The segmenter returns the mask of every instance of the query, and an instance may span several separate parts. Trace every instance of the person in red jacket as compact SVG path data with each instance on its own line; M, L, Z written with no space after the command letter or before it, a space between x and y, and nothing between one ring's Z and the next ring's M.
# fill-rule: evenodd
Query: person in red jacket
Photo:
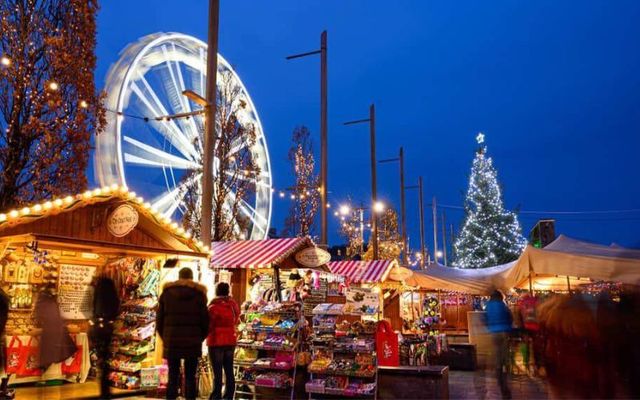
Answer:
M222 282L217 284L215 292L216 296L210 303L208 308L210 325L207 339L207 343L209 350L209 356L213 367L214 377L214 388L212 393L210 399L233 399L235 390L235 382L233 370L233 364L234 352L237 340L236 327L239 323L240 313L239 306L229 295L229 284ZM222 373L224 369L225 383L224 396L222 393Z

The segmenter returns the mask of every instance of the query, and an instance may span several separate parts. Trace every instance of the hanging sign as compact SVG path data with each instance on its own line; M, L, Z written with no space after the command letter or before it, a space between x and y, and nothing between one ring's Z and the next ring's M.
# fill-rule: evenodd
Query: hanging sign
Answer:
M130 233L137 225L139 218L139 213L130 205L124 204L117 207L109 216L107 220L107 227L110 233L116 237L123 237Z
M379 312L380 304L379 294L367 288L358 288L352 287L348 289L347 294L346 305L344 309L344 314L359 315L375 315Z
M302 250L295 254L295 260L302 265L308 268L314 268L319 267L327 263L331 260L331 256L329 252L317 247L310 247Z
M92 317L93 309L93 287L91 284L96 268L88 266L60 264L58 303L63 319L88 319Z

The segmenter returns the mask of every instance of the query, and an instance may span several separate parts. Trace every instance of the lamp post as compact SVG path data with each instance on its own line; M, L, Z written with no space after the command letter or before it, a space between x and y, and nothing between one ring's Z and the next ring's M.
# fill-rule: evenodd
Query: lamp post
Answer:
M421 269L424 269L425 264L426 260L426 253L424 223L424 214L423 191L423 180L421 175L418 180L418 185L408 186L407 185L406 189L418 189L419 193L419 205L420 239Z
M327 185L328 177L328 105L327 96L328 98L327 72L327 32L326 30L321 33L321 41L319 50L294 55L286 57L287 60L294 59L317 54L320 54L321 59L320 68L320 98L321 102L320 121L321 150L320 153L321 162L320 175L320 188L321 216L321 244L328 245L327 208L328 200L327 202L328 189Z
M201 239L207 246L211 246L212 223L212 211L214 176L213 171L215 144L216 136L215 132L217 67L218 41L219 19L219 0L209 0L209 17L208 38L207 55L206 98L204 106L205 112L205 126L203 150L203 165L202 188L201 215Z
M370 127L370 142L371 150L370 148L371 166L371 188L372 206L376 206L377 202L376 165L375 122L375 108L374 104L371 104L369 110L369 117L370 118L345 122L344 125L350 125L368 122ZM373 236L372 240L373 252L373 259L377 260L379 255L378 248L378 231L377 216L375 212L372 215L372 220Z
M399 153L399 157L395 158L380 160L380 163L385 163L399 161L400 183L401 209L401 222L402 226L401 231L403 247L403 255L402 259L404 265L408 265L408 245L407 241L406 218L405 186L404 183L404 156L403 147L400 147Z

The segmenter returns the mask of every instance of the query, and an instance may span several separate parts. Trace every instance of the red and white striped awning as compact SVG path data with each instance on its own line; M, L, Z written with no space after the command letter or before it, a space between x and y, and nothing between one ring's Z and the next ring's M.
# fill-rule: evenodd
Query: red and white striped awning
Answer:
M376 260L374 261L340 261L330 262L327 264L332 273L345 276L347 278L353 283L379 283L385 281L389 274L392 268L398 266L397 261L381 260Z
M257 240L232 241L224 242L213 242L212 246L213 254L210 260L210 266L213 268L223 268L227 269L244 268L269 268L285 259L297 251L304 248L315 246L312 240L308 237L301 238L289 238Z

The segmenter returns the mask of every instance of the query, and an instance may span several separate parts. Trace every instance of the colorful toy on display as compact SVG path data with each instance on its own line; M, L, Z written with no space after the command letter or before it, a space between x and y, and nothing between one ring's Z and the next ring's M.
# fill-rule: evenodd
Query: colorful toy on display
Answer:
M437 326L441 323L440 304L439 300L434 296L425 296L423 303L423 315L415 321L416 327L423 332L427 333L431 336L438 334Z

